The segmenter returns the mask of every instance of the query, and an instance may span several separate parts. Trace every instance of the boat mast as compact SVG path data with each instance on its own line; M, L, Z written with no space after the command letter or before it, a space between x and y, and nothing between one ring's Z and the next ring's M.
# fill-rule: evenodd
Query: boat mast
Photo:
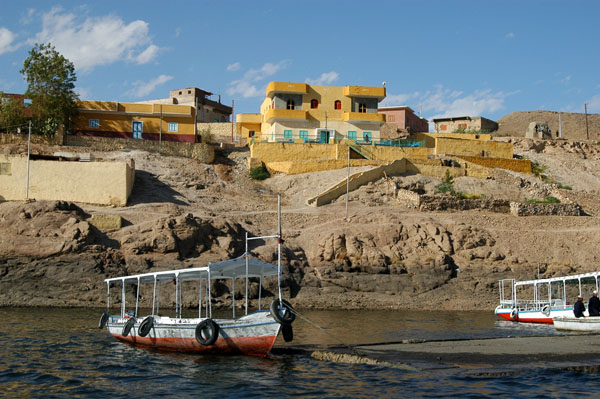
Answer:
M278 194L278 288L280 307L281 305L282 298L281 285L281 247L282 243L281 222L281 196L282 195Z

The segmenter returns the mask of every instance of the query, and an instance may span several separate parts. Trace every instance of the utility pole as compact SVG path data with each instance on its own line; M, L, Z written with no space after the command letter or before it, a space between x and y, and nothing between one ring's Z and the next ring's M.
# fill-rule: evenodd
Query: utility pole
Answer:
M559 111L559 133L558 135L561 139L562 137L562 121L561 114Z
M347 164L347 181L346 188L347 188L345 201L346 209L345 220L348 221L348 211L349 191L349 187L350 167L350 147L348 144Z
M232 106L231 123L231 133L232 139L231 137L232 143L233 145L234 141L234 101L232 98Z
M327 111L325 111L325 119L326 125L325 123L326 137L326 159L328 159L328 149L329 133L327 129Z
M589 139L588 120L587 111L587 103L584 104L585 113L586 131L586 135L588 141Z
M28 137L27 158L27 172L26 179L26 200L29 200L29 180L30 160L30 147L31 127L31 119L29 122Z

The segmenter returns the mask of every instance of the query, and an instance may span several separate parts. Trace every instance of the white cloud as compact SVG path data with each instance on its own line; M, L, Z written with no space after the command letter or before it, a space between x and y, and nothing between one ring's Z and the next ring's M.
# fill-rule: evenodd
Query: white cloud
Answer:
M173 76L166 75L162 74L156 78L151 80L147 82L141 81L137 81L132 83L132 89L128 90L126 94L136 98L144 97L148 95L155 90L156 87L165 83L173 79Z
M595 113L600 113L600 94L597 94L587 101L587 106L588 112Z
M445 88L441 85L437 85L434 91L419 92L399 94L389 94L381 104L382 106L403 105L408 105L416 109L422 110L428 114L426 118L430 121L435 118L454 116L483 116L500 110L504 108L506 98L519 92L494 92L488 89L484 90L476 90L471 93L465 93L462 91Z
M0 54L2 54L6 52L12 51L16 49L16 46L13 46L12 44L15 38L15 35L9 30L5 28L1 27L0 28Z
M240 69L241 67L241 66L240 62L235 62L235 63L228 65L226 69L228 71L236 71Z
M49 43L55 46L58 51L75 64L76 68L82 70L90 70L99 65L108 65L120 60L132 61L141 64L149 62L157 56L159 48L151 42L148 22L137 20L126 24L121 18L111 15L81 18L72 13L61 13L61 8L55 8L42 16L42 30L30 42Z
M24 25L31 24L33 21L33 17L35 13L36 10L32 8L29 8L22 16L20 20L20 23Z
M78 95L80 100L87 100L91 99L91 93L89 89L88 88L78 87L76 88L76 92Z
M570 81L572 77L570 76L572 75L569 75L567 76L561 80L561 83L566 84L568 84Z
M275 74L281 70L286 68L290 65L290 61L286 60L283 60L276 64L270 63L266 63L259 69L251 69L247 71L241 79L235 80L229 83L230 87L227 89L227 93L232 96L239 95L245 98L254 97L258 97L265 94L265 88L257 88L254 83L261 81Z
M332 71L330 72L322 73L317 79L306 78L305 82L312 85L323 85L330 84L336 81L339 77L339 73L335 72L336 71Z
M514 39L515 37L516 36L514 32L510 32L505 35L506 40L507 39Z
M158 46L152 44L152 45L148 46L145 50L133 58L137 64L144 64L149 62L155 58L160 50Z

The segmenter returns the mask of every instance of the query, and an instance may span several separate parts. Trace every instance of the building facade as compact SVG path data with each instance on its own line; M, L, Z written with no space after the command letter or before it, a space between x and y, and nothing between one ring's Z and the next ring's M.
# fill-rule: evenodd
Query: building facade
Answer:
M77 114L73 119L73 133L77 135L90 136L127 138L185 142L197 142L195 118L196 120L195 110L192 106L184 105L127 103L96 101L78 101L77 106Z
M437 133L473 132L479 132L483 131L488 132L492 132L498 130L498 123L483 117L459 116L461 117L449 117L433 119L434 125L434 131Z
M385 115L386 119L386 123L396 125L398 130L405 132L411 133L428 132L429 128L427 120L416 115L410 107L406 106L391 106L389 107L380 107L378 110L379 113Z
M266 97L261 106L259 114L239 114L237 118L242 133L247 132L249 136L259 136L261 140L285 142L314 142L325 143L348 139L360 142L371 142L380 138L380 129L385 121L385 116L378 113L378 103L385 98L386 92L384 87L355 86L325 86L288 82L270 82L266 90ZM256 131L259 119L260 114L260 133Z

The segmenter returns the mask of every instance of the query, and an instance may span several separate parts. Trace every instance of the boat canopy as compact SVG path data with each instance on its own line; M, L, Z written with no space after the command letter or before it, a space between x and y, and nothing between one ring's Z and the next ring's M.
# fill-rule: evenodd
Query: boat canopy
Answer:
M600 277L600 272L591 272L582 274L566 276L548 278L523 281L517 281L513 284L516 286L540 284L546 283L550 283L559 281L572 280L577 280L585 278L596 278Z
M224 279L254 277L261 277L274 276L278 275L278 270L277 266L254 257L245 254L237 258L214 263L210 263L205 267L182 269L126 276L106 279L104 280L107 284L114 283L128 284L147 283L176 280L181 281L195 281L207 279Z

